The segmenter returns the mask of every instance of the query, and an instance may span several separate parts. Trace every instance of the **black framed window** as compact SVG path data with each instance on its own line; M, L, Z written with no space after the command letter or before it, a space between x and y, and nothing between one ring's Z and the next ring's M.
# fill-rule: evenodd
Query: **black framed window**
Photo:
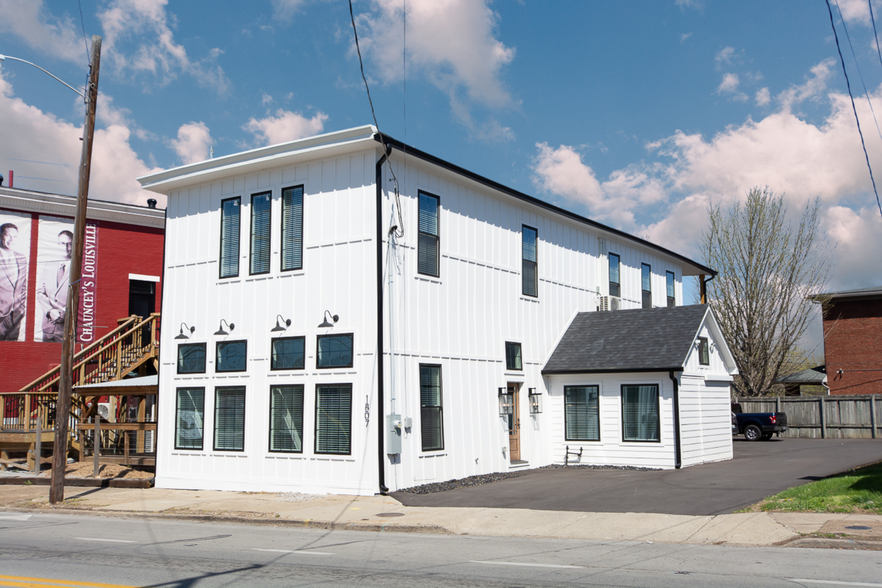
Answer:
M283 386L271 386L270 391L270 429L269 452L283 452L302 453L304 390L304 385L285 385Z
M620 256L611 252L608 253L609 275L609 296L621 296L620 281Z
M201 450L203 446L204 396L204 388L177 388L176 394L175 441L175 449L190 449Z
M439 197L420 191L419 196L418 239L418 273L432 276L439 277L440 242L439 237L439 216L440 202Z
M520 371L523 369L522 364L522 357L521 344L516 342L506 342L505 346L506 352L506 370L515 370Z
M303 220L303 186L284 188L282 192L281 265L281 271L302 269L302 242Z
M321 335L317 337L317 368L329 368L352 367L353 363L353 334L345 334L343 335Z
M667 307L671 308L675 307L676 303L675 296L675 274L670 271L666 271L666 285Z
M240 197L222 200L221 205L220 265L220 278L236 277L239 273L239 251L240 229Z
M643 263L641 267L642 306L642 308L652 308L651 277L651 265Z
M526 296L538 297L538 281L537 252L538 230L524 225L522 227L522 294Z
M291 337L289 338L282 338L272 339L271 348L271 370L279 370L304 369L305 347L305 337Z
M599 386L564 386L565 406L565 433L567 441L600 441L599 416Z
M352 395L351 384L338 384L334 385L316 385L316 424L315 453L336 454L350 455L351 451L351 405Z
M215 389L214 430L214 450L239 451L244 451L245 403L245 387L219 387Z
M707 337L698 337L699 347L699 364L707 367L710 363L709 356L709 345Z
M659 390L658 385L647 385L625 385L621 387L622 399L623 441L643 441L656 442L660 441L659 396Z
M206 369L206 343L192 343L190 344L179 344L177 356L177 374L201 373L205 373Z
M437 365L420 365L421 431L422 451L444 450L443 438L443 422L442 399L441 366Z
M250 274L261 274L270 272L271 213L272 195L270 191L252 195L251 202L251 209Z
M216 343L216 364L215 368L217 372L233 372L246 371L247 357L247 342L244 340L220 342Z

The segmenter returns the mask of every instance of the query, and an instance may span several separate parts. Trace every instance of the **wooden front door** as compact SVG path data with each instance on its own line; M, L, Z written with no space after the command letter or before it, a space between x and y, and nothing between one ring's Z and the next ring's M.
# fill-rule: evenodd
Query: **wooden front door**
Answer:
M512 402L512 410L509 415L509 441L510 445L509 452L511 461L517 461L521 459L520 454L520 440L519 407L519 392L520 384L516 383L508 383L508 392L511 396Z

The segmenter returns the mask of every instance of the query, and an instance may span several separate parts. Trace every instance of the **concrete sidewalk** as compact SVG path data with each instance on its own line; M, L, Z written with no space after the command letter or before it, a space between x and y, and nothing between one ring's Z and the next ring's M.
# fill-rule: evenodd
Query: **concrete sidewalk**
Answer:
M802 513L749 513L703 516L638 513L603 513L484 508L428 507L406 507L392 497L384 496L363 497L336 495L319 496L298 494L110 488L66 488L64 506L49 506L47 486L0 486L0 510L52 513L86 512L114 516L140 516L260 524L271 524L354 530L422 532L467 535L560 538L602 541L634 541L726 545L799 545L882 549L882 516Z

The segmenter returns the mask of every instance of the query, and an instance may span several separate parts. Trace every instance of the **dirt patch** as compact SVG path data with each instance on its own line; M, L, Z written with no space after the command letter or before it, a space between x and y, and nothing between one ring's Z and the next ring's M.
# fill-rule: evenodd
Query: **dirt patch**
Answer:
M99 472L97 478L116 478L139 479L150 479L154 477L154 473L145 471L137 470L123 465L115 464L102 464L99 468ZM94 468L94 463L80 462L78 463L68 464L65 473L65 477L93 478ZM51 470L40 473L44 477L51 477Z

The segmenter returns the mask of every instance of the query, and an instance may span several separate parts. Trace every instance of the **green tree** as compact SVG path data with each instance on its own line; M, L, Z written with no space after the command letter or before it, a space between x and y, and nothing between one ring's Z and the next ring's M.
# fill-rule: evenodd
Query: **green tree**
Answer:
M798 355L798 343L818 309L806 297L823 291L829 276L832 248L820 229L819 203L817 199L807 204L796 224L789 222L782 196L776 195L768 189L752 188L745 203L736 203L731 209L723 210L719 204L708 208L710 227L703 235L701 249L705 262L720 273L707 286L707 302L712 308L735 358L740 373L733 386L735 395L749 397L766 395L779 375L789 374L791 360Z

